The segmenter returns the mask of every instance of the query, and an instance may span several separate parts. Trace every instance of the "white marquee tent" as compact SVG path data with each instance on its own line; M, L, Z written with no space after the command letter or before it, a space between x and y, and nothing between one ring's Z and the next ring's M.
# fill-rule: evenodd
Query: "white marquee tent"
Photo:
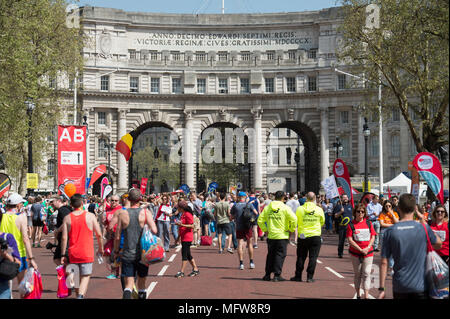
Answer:
M386 192L388 191L388 186L392 193L409 193L411 190L411 179L410 179L402 173L400 173L400 174L390 181L383 184L383 191Z

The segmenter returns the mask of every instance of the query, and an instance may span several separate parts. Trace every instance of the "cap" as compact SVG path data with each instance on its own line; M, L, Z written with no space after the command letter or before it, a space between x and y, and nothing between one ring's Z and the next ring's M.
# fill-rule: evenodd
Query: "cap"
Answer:
M7 205L16 205L20 203L24 203L25 201L22 196L16 193L12 193L8 198L7 201Z
M67 201L65 200L67 199L63 196L59 195L53 195L53 196L49 198L50 203L51 202L55 200Z
M244 197L248 195L244 192L242 191L241 190L238 194L238 196L241 196L239 197L243 196Z

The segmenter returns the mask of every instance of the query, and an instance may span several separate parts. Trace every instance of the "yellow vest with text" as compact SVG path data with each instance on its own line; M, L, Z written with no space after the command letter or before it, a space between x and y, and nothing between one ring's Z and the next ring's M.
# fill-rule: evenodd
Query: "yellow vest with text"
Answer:
M306 237L305 238L321 235L321 229L325 222L325 218L324 214L323 209L312 202L306 202L304 205L299 207L296 212L298 227L298 237L302 234Z
M268 232L268 239L289 239L289 232L294 232L297 224L297 218L290 208L281 201L273 201L265 207L263 211L259 216L257 221L258 225L263 232Z

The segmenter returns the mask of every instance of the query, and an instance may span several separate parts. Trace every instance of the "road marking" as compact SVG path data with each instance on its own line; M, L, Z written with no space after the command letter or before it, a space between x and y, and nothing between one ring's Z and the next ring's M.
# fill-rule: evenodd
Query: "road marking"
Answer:
M322 262L321 261L317 259L317 263L322 264Z
M151 283L147 289L147 300L150 294L153 290L155 287L157 283L158 282L151 282Z
M344 278L343 276L335 271L329 267L325 267L325 268L334 274L338 277L340 278Z
M165 272L169 266L170 265L165 265L158 274L157 276L163 276Z
M169 258L168 262L172 262L175 258L176 256L176 254L174 254Z
M178 247L176 250L177 254L181 249L182 247Z
M364 290L362 289L360 289L360 295L363 295L364 294ZM376 298L369 294L369 299L376 299ZM357 295L356 292L353 298L353 299L357 299ZM351 287L355 288L354 284L350 284L350 286L353 286Z

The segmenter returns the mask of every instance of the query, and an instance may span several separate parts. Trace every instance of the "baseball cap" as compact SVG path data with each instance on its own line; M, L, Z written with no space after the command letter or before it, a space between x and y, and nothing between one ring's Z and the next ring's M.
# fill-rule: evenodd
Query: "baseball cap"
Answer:
M22 196L17 193L13 193L8 197L7 201L7 205L16 205L20 203L24 203L25 201Z
M238 193L238 196L242 197L246 197L247 195L245 192L241 191Z

